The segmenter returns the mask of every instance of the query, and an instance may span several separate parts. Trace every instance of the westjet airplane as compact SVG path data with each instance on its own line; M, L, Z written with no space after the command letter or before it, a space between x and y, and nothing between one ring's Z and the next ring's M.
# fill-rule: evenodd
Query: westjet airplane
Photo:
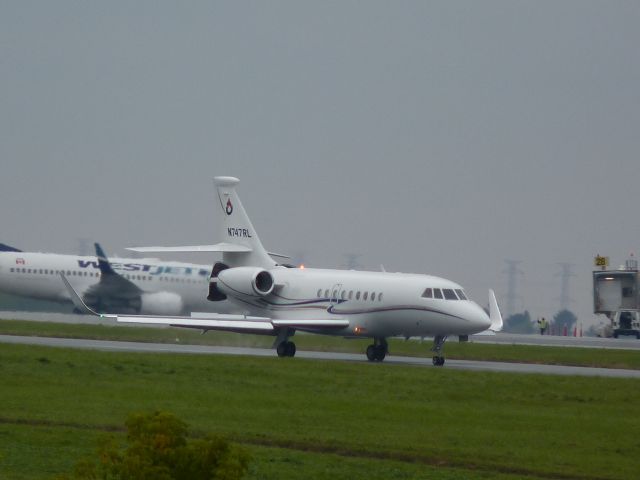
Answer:
M468 299L461 286L449 280L429 275L306 268L288 268L278 265L265 250L236 192L237 178L216 176L215 181L222 217L221 243L195 247L147 247L130 249L141 252L222 252L222 261L214 265L210 280L208 299L214 302L228 300L243 311L245 315L215 314L194 314L190 317L131 315L102 315L123 322L160 324L204 330L220 330L271 335L275 337L273 346L281 357L294 357L296 346L290 339L296 331L355 338L363 337L372 338L373 342L365 351L369 361L382 361L388 353L387 338L395 336L412 337L434 336L433 365L444 365L443 346L449 335L466 336L488 330L499 331L502 327L502 320L494 292L489 290L489 316L479 305ZM63 273L63 278L77 307L95 315L74 292Z
M210 271L208 266L177 262L169 262L151 259L114 258L111 263L100 246L96 243L96 257L45 253L24 252L0 243L0 291L29 298L65 303L70 301L69 293L58 273L63 272L88 306L97 311L126 314L178 315L198 311L211 311L220 312L229 311L230 306L228 302L215 306L206 300Z

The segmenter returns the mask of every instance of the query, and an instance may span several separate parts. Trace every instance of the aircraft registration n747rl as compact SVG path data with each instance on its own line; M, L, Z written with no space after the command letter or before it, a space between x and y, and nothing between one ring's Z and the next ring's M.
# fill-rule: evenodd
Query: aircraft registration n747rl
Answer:
M461 286L449 280L429 275L308 268L289 268L277 264L265 250L236 192L238 179L231 177L215 177L215 183L223 220L220 224L222 244L188 247L147 247L130 249L141 252L176 252L197 251L222 252L222 261L214 265L210 280L208 299L215 302L227 300L241 308L245 315L215 314L194 314L190 317L127 315L112 316L120 322L152 323L207 330L221 330L271 335L275 337L273 345L280 357L295 355L296 347L290 339L296 331L347 337L366 337L374 339L365 351L369 361L382 361L388 353L387 337L434 336L433 365L444 365L443 347L448 335L466 336L490 329L496 331L502 328L502 320L494 292L489 290L489 316L479 305L468 299ZM88 309L67 282L70 293L78 308Z

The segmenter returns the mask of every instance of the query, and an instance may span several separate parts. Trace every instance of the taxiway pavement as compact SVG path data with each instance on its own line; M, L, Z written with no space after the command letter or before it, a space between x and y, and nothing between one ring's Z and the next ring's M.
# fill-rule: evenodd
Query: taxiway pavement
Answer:
M88 349L121 352L176 353L218 355L275 356L274 350L269 349L232 347L132 342L40 337L0 335L0 343L38 345L54 347ZM640 378L640 371L634 370L581 367L568 366L458 360L448 359L444 368L467 370L536 374L570 375L618 378ZM358 354L327 352L297 351L296 357L309 359L346 361L377 365L366 360L364 354ZM395 356L390 354L385 360L383 364L400 365L413 365L433 368L431 358Z

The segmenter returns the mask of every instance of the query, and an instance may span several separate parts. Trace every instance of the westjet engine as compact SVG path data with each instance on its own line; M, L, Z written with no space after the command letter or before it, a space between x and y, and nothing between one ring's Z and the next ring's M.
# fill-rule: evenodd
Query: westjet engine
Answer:
M181 314L183 309L183 302L181 296L172 292L157 292L153 293L143 293L141 296L141 313L155 315L167 315L169 316Z
M275 285L273 277L269 271L256 267L235 267L218 272L218 277L217 288L228 295L233 295L239 293L250 296L265 296L271 294Z

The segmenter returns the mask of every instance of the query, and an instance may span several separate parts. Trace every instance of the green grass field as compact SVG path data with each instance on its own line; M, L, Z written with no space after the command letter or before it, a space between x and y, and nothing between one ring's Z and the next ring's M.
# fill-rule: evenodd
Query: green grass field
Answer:
M204 335L197 331L187 329L169 328L132 327L117 325L63 324L65 323L0 320L0 334L115 340L127 341L258 347L269 348L273 341L273 337L248 335L219 332L210 332ZM567 348L540 346L483 344L470 342L461 344L455 339L446 343L445 353L448 358L459 359L553 364L611 368L640 369L640 353L632 350ZM317 335L296 335L294 339L298 348L302 350L330 351L360 353L364 354L366 347L371 341L367 339L357 340L346 340L342 338ZM431 357L431 342L406 341L390 339L390 354L424 357Z
M187 421L197 433L221 433L247 446L254 456L249 479L303 478L351 479L358 478L436 479L525 478L566 479L627 479L637 477L640 422L636 410L640 397L639 380L503 374L366 363L327 362L298 359L102 352L0 344L0 479L42 479L70 469L79 456L91 453L95 439L109 430L119 435L128 412L159 409L171 411Z

